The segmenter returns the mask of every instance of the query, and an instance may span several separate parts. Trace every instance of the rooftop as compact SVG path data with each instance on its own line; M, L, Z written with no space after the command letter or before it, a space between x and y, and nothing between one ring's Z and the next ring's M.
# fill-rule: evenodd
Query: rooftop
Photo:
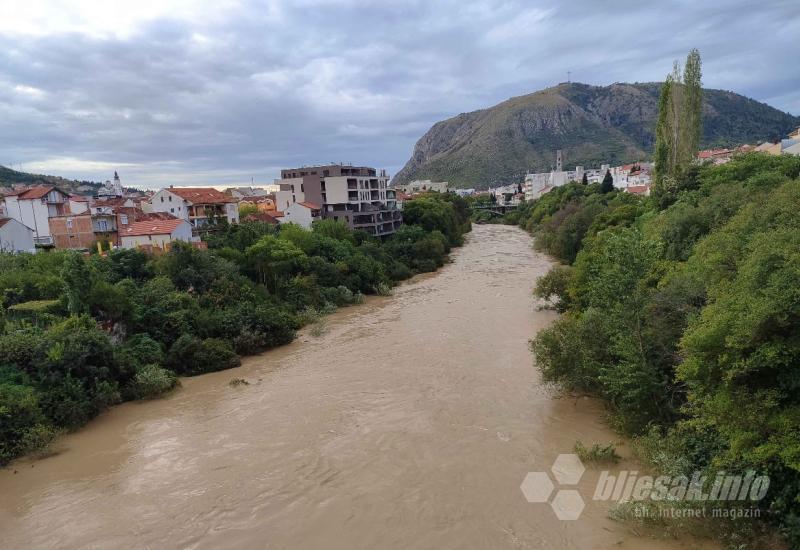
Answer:
M129 226L127 230L123 234L123 236L161 235L170 234L178 228L183 223L189 223L179 219L167 219L165 220L148 220L135 222Z
M213 188L191 187L193 188L179 188L169 187L168 191L194 204L219 204L236 202L236 199L224 193Z

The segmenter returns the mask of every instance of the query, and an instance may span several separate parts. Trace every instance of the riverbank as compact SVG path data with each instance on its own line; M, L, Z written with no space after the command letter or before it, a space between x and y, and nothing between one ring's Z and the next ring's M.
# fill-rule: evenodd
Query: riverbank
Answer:
M160 401L121 404L64 440L60 455L0 473L0 528L9 547L152 546L315 548L514 548L692 548L691 544L638 538L629 528L608 518L606 504L589 500L578 521L560 522L549 505L526 502L519 485L529 471L548 471L558 454L570 452L575 442L613 441L618 438L603 424L603 406L592 400L554 399L532 366L526 340L555 319L555 313L535 310L530 292L535 280L549 268L549 259L531 249L529 236L515 227L477 226L440 272L397 287L394 297L376 297L359 307L343 309L329 316L328 329L321 337L304 336L292 343L244 360L240 368L185 379L183 389ZM575 487L590 497L599 472L590 469ZM249 385L229 386L233 377L247 380ZM623 461L617 468L636 467Z

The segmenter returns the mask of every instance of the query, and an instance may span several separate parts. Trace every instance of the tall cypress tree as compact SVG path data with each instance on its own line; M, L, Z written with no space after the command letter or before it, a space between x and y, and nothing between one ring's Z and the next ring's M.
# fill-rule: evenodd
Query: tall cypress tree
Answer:
M692 163L699 147L702 131L702 98L701 65L700 54L696 48L689 52L682 75L679 63L675 62L673 70L667 77L661 91L656 129L656 140L654 156L655 168L655 194L665 191L665 178L672 178Z
M684 154L693 159L699 149L702 130L702 106L703 102L702 77L702 71L700 55L698 49L692 49L688 54L684 68L683 82L684 86L684 133L683 138Z

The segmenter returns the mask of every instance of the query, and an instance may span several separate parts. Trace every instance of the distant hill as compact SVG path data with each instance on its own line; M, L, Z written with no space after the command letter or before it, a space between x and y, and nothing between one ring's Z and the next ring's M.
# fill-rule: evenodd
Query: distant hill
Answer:
M0 193L5 188L10 188L18 184L29 186L33 185L48 184L57 186L66 192L74 194L81 194L90 195L97 191L103 184L96 182L71 180L56 176L44 175L17 171L0 165Z
M437 123L417 142L411 158L392 181L402 183L417 179L446 180L459 187L485 188L495 183L519 182L527 170L550 171L555 161L555 151L562 148L565 168L574 166L597 167L602 163L616 164L647 159L652 153L660 83L615 84L603 87L576 83L566 83L531 94L510 99L490 108L463 114ZM800 124L799 118L733 92L705 89L703 146L734 145L781 138Z

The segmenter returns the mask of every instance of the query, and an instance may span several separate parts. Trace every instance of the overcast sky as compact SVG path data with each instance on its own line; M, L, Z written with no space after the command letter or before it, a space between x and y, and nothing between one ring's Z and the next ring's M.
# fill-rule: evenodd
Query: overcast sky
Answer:
M702 1L582 0L502 1L432 0L276 0L270 1L200 0L0 0L0 164L37 172L102 181L118 170L125 184L156 187L173 184L271 183L282 167L339 160L398 171L407 160L417 139L436 121L562 82L571 70L572 80L594 84L663 80L674 59L683 57L691 46L702 50L705 86L734 90L794 114L800 114L800 0L730 0Z

